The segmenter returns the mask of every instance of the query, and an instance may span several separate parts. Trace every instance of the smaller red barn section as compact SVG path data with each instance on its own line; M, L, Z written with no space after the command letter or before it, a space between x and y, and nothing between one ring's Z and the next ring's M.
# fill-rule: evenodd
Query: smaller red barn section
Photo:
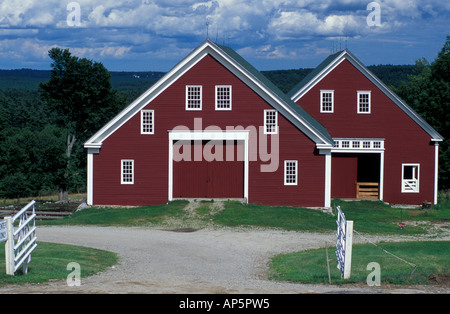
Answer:
M331 198L358 198L379 199L390 203L413 204L421 204L425 201L437 202L438 156L439 143L444 139L415 112L376 77L352 54L347 49L330 56L325 60L289 93L289 97L326 127L333 139L330 181Z
M85 144L88 151L88 205L149 205L166 203L174 199L197 198L211 198L242 199L248 202L271 205L310 206L330 206L330 191L326 183L330 175L332 139L327 130L310 115L284 94L231 48L219 45L207 40L195 49L160 80L89 139Z

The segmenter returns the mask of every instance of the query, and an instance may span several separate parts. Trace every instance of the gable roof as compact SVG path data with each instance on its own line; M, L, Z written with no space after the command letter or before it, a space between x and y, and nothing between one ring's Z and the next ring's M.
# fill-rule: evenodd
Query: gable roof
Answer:
M296 102L326 76L343 61L347 60L375 85L401 109L431 136L432 141L442 141L443 137L433 128L416 112L369 70L349 51L345 49L329 56L316 68L290 91L287 95L295 102Z
M107 138L160 94L174 82L207 55L210 55L234 74L252 89L312 140L318 148L331 148L333 141L326 128L288 97L269 80L252 66L231 48L219 45L207 40L206 40L173 68L163 77L122 111L95 134L84 144L85 148L100 148L104 140Z

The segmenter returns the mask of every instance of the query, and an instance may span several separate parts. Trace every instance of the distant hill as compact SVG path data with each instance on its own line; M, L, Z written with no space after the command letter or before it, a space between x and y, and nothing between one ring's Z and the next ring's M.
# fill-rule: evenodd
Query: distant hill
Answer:
M49 80L50 76L50 70L16 69L18 70L0 70L0 89L14 88L21 89L37 89L39 83ZM160 72L110 72L113 86L120 90L126 90L132 88L140 88L144 86L147 88L149 87L162 77L166 73Z
M366 67L389 87L393 87L398 88L402 82L406 82L409 76L414 74L415 65L374 65ZM284 92L287 93L299 82L310 73L314 69L297 69L293 70L261 71L268 78Z
M111 78L113 87L123 92L127 93L130 101L136 98L163 76L165 72L119 72L111 71ZM0 89L14 88L17 89L36 90L41 82L47 81L50 76L50 70L19 69L17 70L0 70ZM415 65L374 65L367 68L371 71L388 86L398 87L402 81L407 81L409 75L414 74ZM261 71L267 77L284 92L286 93L305 77L313 69L294 69L290 70Z

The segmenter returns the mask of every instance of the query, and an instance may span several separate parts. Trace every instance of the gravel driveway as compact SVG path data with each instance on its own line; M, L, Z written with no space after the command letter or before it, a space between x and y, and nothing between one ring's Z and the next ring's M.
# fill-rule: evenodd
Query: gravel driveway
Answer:
M79 245L108 250L118 253L120 258L119 264L98 275L81 279L81 287L68 287L65 281L58 281L43 285L8 287L0 289L0 293L214 293L355 293L408 293L433 292L450 293L449 288L429 286L411 287L395 289L385 287L351 286L341 287L330 285L309 285L270 281L266 279L267 263L272 256L279 253L303 250L313 248L324 247L326 242L332 247L335 240L334 234L303 233L271 230L244 229L204 229L193 232L178 232L149 228L91 227L66 226L62 227L39 227L37 231L38 241L53 242Z

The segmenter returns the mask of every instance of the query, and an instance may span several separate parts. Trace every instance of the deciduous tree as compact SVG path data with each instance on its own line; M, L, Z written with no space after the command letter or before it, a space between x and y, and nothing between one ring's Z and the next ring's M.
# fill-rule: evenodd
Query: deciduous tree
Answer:
M125 105L125 96L121 94L112 88L110 73L101 63L86 59L73 56L68 49L53 48L49 52L50 57L53 61L51 65L52 68L49 81L40 84L39 88L42 99L56 112L61 126L65 131L65 170L60 181L59 194L60 201L67 198L71 178L74 174L72 164L74 160L75 145L79 145L117 113Z

